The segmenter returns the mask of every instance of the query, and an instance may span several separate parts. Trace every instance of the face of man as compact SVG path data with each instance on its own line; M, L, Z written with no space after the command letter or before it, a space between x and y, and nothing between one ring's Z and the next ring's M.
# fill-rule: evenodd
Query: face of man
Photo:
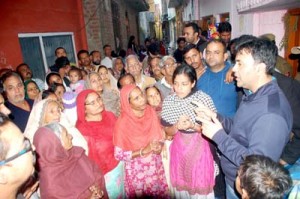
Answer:
M151 60L150 65L152 71L155 76L157 76L161 75L161 70L159 65L160 61L160 60L159 58L155 58Z
M192 67L196 69L201 68L203 68L204 67L202 63L202 54L198 51L196 49L192 49L190 50L184 55L184 59L187 64L192 66Z
M112 50L110 46L108 46L104 48L104 52L105 56L110 57L111 57L111 54Z
M32 72L30 68L26 65L21 65L23 66L19 67L17 72L21 75L22 79L23 79L25 80L23 81L28 80L32 78Z
M206 54L205 58L206 62L210 67L213 70L218 70L217 72L225 67L225 62L227 58L228 57L226 52L223 51L225 50L222 44L218 42L211 42L213 43L209 43L206 48Z
M185 41L181 40L178 45L179 48L182 49L185 47Z
M67 55L65 49L61 49L63 48L59 49L56 51L56 57L58 58L63 57L67 57Z
M198 38L198 33L194 32L193 28L191 27L185 27L184 30L184 35L186 42L193 44L195 44L197 42Z
M22 81L17 77L16 76L12 76L8 78L7 78L5 82L4 81L4 86L7 97L9 101L13 104L17 104L24 101L25 93L24 89L24 85Z
M132 58L127 59L126 71L135 77L141 75L142 65L135 57L130 57Z
M79 60L78 60L80 65L83 66L90 66L91 62L90 57L87 53L83 53L79 55Z
M101 61L101 56L100 52L95 52L90 56L90 60L91 59L93 64L96 65L100 65Z
M223 32L219 34L221 35L220 36L222 40L227 44L225 45L228 45L231 39L231 32Z
M236 77L237 85L237 86L245 88L251 90L253 93L255 82L256 82L258 77L256 72L257 66L251 54L242 50L243 51L238 52L236 56L236 63L233 68L234 76Z

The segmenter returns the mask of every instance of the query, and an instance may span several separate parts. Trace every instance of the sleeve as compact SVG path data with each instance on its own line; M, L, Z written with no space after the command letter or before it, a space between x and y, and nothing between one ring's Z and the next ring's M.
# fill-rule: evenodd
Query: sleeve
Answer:
M231 130L231 128L233 124L233 120L231 118L223 117L222 115L218 114L217 113L217 117L221 123L223 127L223 128L228 135Z
M132 158L132 151L122 151L124 150L119 147L115 146L114 150L114 154L115 158L119 161L130 161Z
M248 143L245 146L236 141L235 139L230 136L226 134L224 130L220 130L214 135L213 140L218 146L219 149L222 153L225 156L233 163L238 167L245 157L252 154L259 154L264 155L269 157L275 161L278 161L284 147L287 142L288 138L289 132L290 131L286 122L283 118L277 115L273 114L266 114L257 119L256 123L254 123L252 127L247 134Z

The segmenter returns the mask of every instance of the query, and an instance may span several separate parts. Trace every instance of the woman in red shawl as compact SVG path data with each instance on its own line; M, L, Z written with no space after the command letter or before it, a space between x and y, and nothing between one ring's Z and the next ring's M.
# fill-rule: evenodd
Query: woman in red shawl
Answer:
M115 127L114 135L115 155L116 158L125 162L125 189L127 198L151 197L152 198L168 198L168 189L160 153L162 148L163 133L157 116L154 110L150 106L146 104L146 100L144 95L138 87L134 85L125 85L121 91L121 115L119 118Z
M107 192L106 192L104 179L102 174L96 164L89 160L81 147L72 146L72 136L68 134L65 128L56 122L47 125L38 129L34 136L33 142L35 146L38 157L38 165L40 169L40 190L41 198L72 199L108 198Z
M96 163L104 174L106 184L106 188L109 196L109 198L119 198L123 197L124 193L124 172L123 163L119 163L114 157L113 132L114 127L117 120L116 116L111 112L105 111L104 106L102 99L99 94L95 90L88 89L81 92L77 97L77 112L78 118L76 124L77 128L85 138L87 140L89 152L88 157Z

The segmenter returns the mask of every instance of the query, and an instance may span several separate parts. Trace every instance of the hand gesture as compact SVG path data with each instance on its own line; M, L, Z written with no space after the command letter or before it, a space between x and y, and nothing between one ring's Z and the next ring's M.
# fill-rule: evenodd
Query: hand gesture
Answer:
M193 122L190 118L190 117L186 115L183 115L179 117L177 124L177 129L180 130L186 130L190 129L194 127L194 123Z

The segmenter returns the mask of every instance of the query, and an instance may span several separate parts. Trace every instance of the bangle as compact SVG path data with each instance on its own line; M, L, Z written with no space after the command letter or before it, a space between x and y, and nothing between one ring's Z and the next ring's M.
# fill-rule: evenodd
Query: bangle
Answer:
M142 153L143 148L141 148L139 152L140 157L144 157L143 152Z

